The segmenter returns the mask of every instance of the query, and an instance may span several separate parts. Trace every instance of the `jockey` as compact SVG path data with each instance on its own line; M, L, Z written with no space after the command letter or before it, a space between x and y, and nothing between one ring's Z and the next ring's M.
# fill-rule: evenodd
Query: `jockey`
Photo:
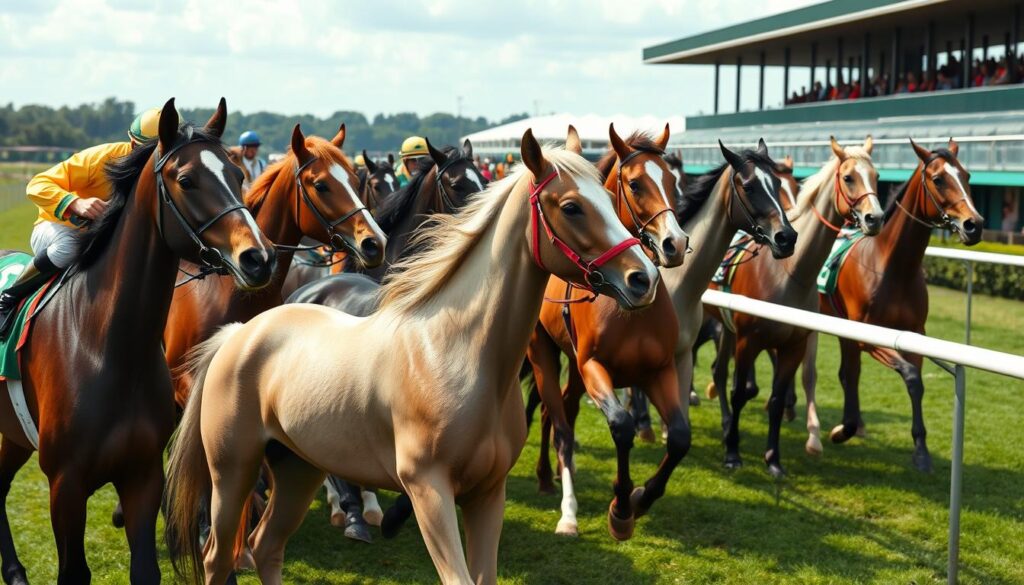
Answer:
M89 222L100 218L106 210L111 188L105 172L106 164L129 154L135 146L153 140L158 136L160 109L154 108L138 115L132 123L128 132L129 141L104 144L86 149L34 177L27 185L27 196L39 209L30 240L34 257L10 288L0 293L0 339L5 337L21 300L37 289L50 278L71 265L79 255L78 242L82 228Z
M257 156L259 148L261 144L259 136L255 131L247 130L240 135L239 140L239 145L242 155L242 164L248 175L247 183L243 184L243 192L247 191L252 182L263 172L267 165L265 161Z
M423 137L415 136L409 136L402 144L400 152L401 163L395 173L400 186L408 184L411 180L413 174L417 168L419 158L429 155L426 141Z
M356 170L359 171L365 168L365 160L362 154L359 154L355 156L353 163Z

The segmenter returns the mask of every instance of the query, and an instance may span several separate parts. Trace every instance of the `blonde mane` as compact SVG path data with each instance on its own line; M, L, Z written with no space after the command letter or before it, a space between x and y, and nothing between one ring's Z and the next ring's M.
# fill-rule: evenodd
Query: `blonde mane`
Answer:
M838 158L833 155L830 159L819 171L802 182L795 206L788 215L789 220L793 221L802 216L812 208L821 191L826 189L833 194L834 188L835 174L840 163ZM863 161L872 166L874 166L870 154L861 146L846 146L843 150L849 157Z
M421 251L395 264L386 278L381 293L381 308L390 307L400 312L408 312L421 306L433 298L451 278L499 216L506 202L524 177L531 173L520 163L511 174L473 195L462 210L453 215L433 215L413 240L413 245L422 247ZM544 158L552 164L559 176L564 172L575 178L591 179L601 186L602 181L595 167L579 155L560 148L543 147Z
M272 185L281 172L294 173L296 158L290 148L285 157L267 167L262 174L253 181L249 189L242 198L245 204L255 215L265 201ZM346 167L349 172L354 174L353 165L342 151L329 141L317 136L306 136L305 141L305 146L313 156L319 159L333 161Z

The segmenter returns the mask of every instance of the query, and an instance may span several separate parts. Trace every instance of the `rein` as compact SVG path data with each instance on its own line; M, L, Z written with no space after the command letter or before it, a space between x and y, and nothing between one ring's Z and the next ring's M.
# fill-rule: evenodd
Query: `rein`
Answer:
M939 222L930 222L917 217L903 206L898 199L894 203L911 219L920 224L931 229L949 229L955 232L956 228L951 218L946 212L946 207L941 206L929 188L928 190L925 172L929 164L938 158L942 158L941 154L933 154L924 163L921 170L921 185L920 190L922 194L918 196L923 200L926 195L941 216ZM954 207L967 199L965 195L947 207Z
M752 211L744 200L739 194L732 176L730 178L731 194L727 206L727 217L732 223L732 202L734 199L739 202L740 207L750 228L745 230L760 244L767 244L769 241L769 237L755 220Z
M653 154L659 156L664 156L664 151L648 148L641 148L634 151L620 160L618 165L616 211L620 210L624 202L641 244L651 250L657 263L659 256L657 243L651 235L645 229L662 214L674 212L671 207L667 206L655 213L647 221L642 221L626 193L625 186L623 182L623 169L628 162L637 157L644 154ZM634 202L637 194L632 193Z
M833 202L833 207L840 216L844 215L839 210L839 201L840 195L851 210L855 209L857 205L867 197L873 195L877 197L877 193L869 191L862 194L855 199L851 199L847 193L842 188L842 183L840 177L840 167L837 167L834 179L834 188L835 194ZM823 224L836 233L840 233L841 229L825 219L815 206L811 204L811 209L817 217Z
M547 270L542 260L540 249L540 228L543 227L549 241L567 258L583 272L585 284L572 284L574 286L590 292L594 297L573 301L565 300L561 301L548 299L552 302L590 302L597 296L596 289L606 286L607 282L600 271L600 267L633 246L641 245L640 240L634 237L627 238L590 261L586 261L554 233L544 214L539 200L539 196L544 187L557 177L556 170L540 182L531 185L530 196L533 254L535 262L541 269Z
M299 195L296 199L296 216L298 220L301 216L300 200L311 213L327 234L331 252L337 252L347 249L358 257L360 253L344 239L342 235L334 230L340 225L360 213L368 210L364 205L358 205L350 211L333 221L328 220L320 211L309 196L301 180L301 172L311 165L316 159L315 157L297 166L294 172L295 182ZM275 244L276 249L288 251L306 251L318 249L322 246L292 246L280 244Z

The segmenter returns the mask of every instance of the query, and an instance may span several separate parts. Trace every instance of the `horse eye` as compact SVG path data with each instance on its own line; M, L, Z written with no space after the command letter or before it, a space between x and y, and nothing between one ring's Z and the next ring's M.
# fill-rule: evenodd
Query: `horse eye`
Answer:
M844 181L847 183L852 183L853 181L853 177L850 175L845 175L844 177Z
M630 189L635 193L639 191L640 187L639 182L635 180L630 180L629 185Z
M561 209L564 214L568 216L578 216L582 215L583 211L579 205L574 202L567 202L561 206Z
M325 182L319 181L314 184L314 188L321 193L325 193L329 190L328 186Z
M179 185L182 189L190 189L194 187L194 184L192 180L189 176L180 176L176 179Z
M938 175L933 178L933 182L938 185L938 184L942 184L944 182L944 178L942 175Z

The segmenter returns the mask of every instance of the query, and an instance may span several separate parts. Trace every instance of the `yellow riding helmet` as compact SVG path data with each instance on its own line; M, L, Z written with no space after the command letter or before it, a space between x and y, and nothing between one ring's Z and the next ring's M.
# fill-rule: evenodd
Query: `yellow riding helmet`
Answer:
M159 134L159 121L161 112L161 108L153 108L144 111L135 117L128 131L128 136L138 142L146 142L158 138ZM185 120L178 111L179 122Z
M423 137L415 136L410 136L403 142L399 153L402 158L425 156L429 154L426 141Z
M356 168L360 168L365 166L365 160L362 154L358 154L357 156L356 154L354 161L354 165Z

